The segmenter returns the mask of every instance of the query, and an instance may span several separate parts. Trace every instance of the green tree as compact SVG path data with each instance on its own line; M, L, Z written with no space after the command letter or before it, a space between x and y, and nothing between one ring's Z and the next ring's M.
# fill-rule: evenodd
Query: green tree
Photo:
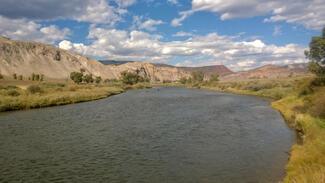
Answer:
M212 74L210 77L209 81L212 82L218 82L219 80L219 75L217 74Z
M99 84L102 80L103 79L99 76L98 75L95 79L95 83Z
M83 82L88 83L93 83L94 81L92 74L87 74L83 76Z
M309 45L309 51L305 51L305 54L307 58L311 61L309 67L310 71L316 74L318 77L325 78L325 27L324 27L322 32L322 36L317 36L313 37Z
M70 79L76 83L76 84L80 84L83 80L83 74L79 72L71 72L70 75Z
M145 80L146 79L140 76L136 73L128 72L129 71L125 71L121 73L121 80L124 84L128 84L131 85L135 84L139 82L144 82Z
M17 80L17 74L15 72L13 75L13 79Z
M19 75L18 78L18 80L23 80L23 76L21 75Z
M40 75L38 74L35 75L35 80L38 81L40 80Z
M196 72L192 72L192 78L193 82L200 82L198 83L203 82L204 78L204 73L200 71L194 71Z
M32 81L35 81L35 76L36 76L33 72L31 77L32 79Z
M45 74L41 74L40 77L40 81L44 81L45 76L43 75Z
M183 78L180 78L179 82L182 84L186 84L188 81L189 80L185 77L181 77Z

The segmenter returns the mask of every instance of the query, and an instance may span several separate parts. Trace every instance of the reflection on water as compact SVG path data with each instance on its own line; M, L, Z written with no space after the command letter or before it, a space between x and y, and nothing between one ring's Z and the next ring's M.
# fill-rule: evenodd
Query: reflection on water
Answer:
M186 183L197 182L211 183L220 182L276 182L283 177L285 164L288 158L287 152L294 140L294 134L289 130L278 112L270 108L268 102L254 97L218 93L206 91L175 88L161 88L132 91L106 99L97 101L65 106L0 114L0 182L140 182L182 182Z

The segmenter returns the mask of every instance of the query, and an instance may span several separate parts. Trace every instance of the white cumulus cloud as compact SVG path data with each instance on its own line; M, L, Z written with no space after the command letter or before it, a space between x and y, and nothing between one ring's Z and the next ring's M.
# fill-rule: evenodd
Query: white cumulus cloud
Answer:
M179 14L180 18L176 18L170 23L174 26L179 26L184 20L195 12L202 11L206 11L215 13L223 20L238 18L244 18L264 15L269 17L265 19L265 22L276 22L283 21L289 23L299 24L304 26L310 29L321 29L325 24L325 4L324 0L279 0L275 1L263 0L198 0L192 0L192 9L187 11L180 12Z
M70 34L70 30L67 28L61 29L56 26L52 25L48 26L42 26L42 25L30 20L22 19L9 19L2 16L0 16L0 35L2 35L13 39L24 40L28 40L37 41L45 43L54 43L61 40L66 39L69 34Z
M177 65L183 65L190 62L192 66L203 65L224 64L236 70L251 68L263 65L267 63L287 64L289 63L306 62L304 55L304 47L294 44L290 44L279 46L264 43L262 40L258 39L251 41L240 41L236 38L228 36L223 36L216 33L212 33L205 35L194 35L183 41L162 41L161 36L154 35L139 31L128 31L115 29L91 27L88 38L94 41L87 45L81 44L77 44L65 41L60 42L60 47L66 49L75 51L85 55L112 59L123 60L149 61L154 62L163 62L167 63L177 57L179 61Z

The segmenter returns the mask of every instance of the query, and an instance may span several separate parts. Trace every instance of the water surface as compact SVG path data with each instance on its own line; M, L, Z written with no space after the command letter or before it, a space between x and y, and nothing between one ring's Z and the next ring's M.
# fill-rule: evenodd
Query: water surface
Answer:
M285 165L288 159L288 152L294 140L294 134L286 125L279 113L271 108L268 101L256 97L235 95L198 90L175 88L155 88L157 89L134 90L102 100L72 105L0 114L0 182L139 182L158 183L162 182L189 183L195 182L210 183L237 183L250 183L277 182L283 177Z

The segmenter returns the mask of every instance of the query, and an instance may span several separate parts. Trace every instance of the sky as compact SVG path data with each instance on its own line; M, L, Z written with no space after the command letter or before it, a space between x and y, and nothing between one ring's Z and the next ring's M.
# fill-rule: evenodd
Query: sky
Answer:
M0 35L17 40L29 40L51 44L63 49L71 51L100 60L124 60L164 63L179 66L199 66L223 64L235 71L251 69L268 64L289 64L306 62L304 52L308 47L311 37L319 35L323 26L325 26L325 0L183 0L0 0Z

